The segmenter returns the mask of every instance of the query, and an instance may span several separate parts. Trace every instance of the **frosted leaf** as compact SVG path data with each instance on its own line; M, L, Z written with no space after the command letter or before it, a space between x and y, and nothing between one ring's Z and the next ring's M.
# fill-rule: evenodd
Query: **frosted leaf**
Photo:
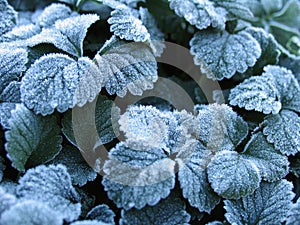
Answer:
M21 83L17 81L11 81L2 92L0 95L0 101L6 102L19 103L21 102L20 87Z
M11 116L11 112L14 108L15 110L16 105L15 103L11 103L3 102L5 103L0 103L0 123L4 129L8 129L10 128L9 121L9 120Z
M22 75L22 74L26 69L27 57L28 57L27 53L25 49L6 49L0 48L0 96L2 93L9 84L11 82L19 79ZM2 96L0 97L2 100Z
M214 208L220 201L220 197L214 192L209 183L207 177L206 169L207 165L210 161L213 156L210 151L206 150L204 146L199 142L194 143L188 143L187 148L178 153L177 158L177 163L178 161L180 166L182 161L184 164L179 168L178 177L182 191L182 193L184 198L188 199L190 205L197 208L202 212L206 212L210 213Z
M231 34L225 31L221 32L216 30L204 30L196 33L190 41L191 50L190 50L191 54L195 56L194 59L195 64L200 66L201 71L209 78L216 80L221 80L225 78L230 78L234 76L236 72L243 73L250 67L254 66L257 60L261 55L262 52L259 44L255 38L245 31L241 31L235 34Z
M117 122L120 113L120 109L114 105L113 101L108 99L107 97L102 95L98 95L95 110L92 115L94 115L95 119L95 124L100 140L101 144L106 144L110 142L119 135L118 130L119 132L119 126ZM62 124L63 128L62 130L64 134L71 143L75 146L77 145L74 135L72 115L72 111L67 111L64 115L62 120ZM80 127L80 123L78 126Z
M62 215L63 219L69 222L75 220L80 216L81 212L81 204L76 202L80 202L79 196L72 185L71 178L67 171L66 167L62 165L55 165L46 166L42 165L35 168L27 170L26 174L20 178L18 187L17 188L17 196L22 199L36 200L46 204L49 207Z
M278 180L284 177L288 174L289 170L289 163L287 157L283 155L277 150L276 150L272 144L268 143L262 133L254 134L251 139L247 144L243 153L245 157L250 160L258 167L261 177L265 180L271 182Z
M245 80L230 91L229 100L231 105L238 106L247 110L253 110L267 114L271 113L276 114L281 110L282 105L280 101L280 94L275 84L272 76L266 74L264 75L251 77Z
M51 164L61 164L65 165L71 177L72 181L73 184L81 186L85 185L88 181L92 181L96 179L97 175L97 174L87 163L81 154L80 150L70 146L65 146L59 154L59 155L54 158L55 159L51 161Z
M70 16L72 12L70 8L63 4L55 3L54 3L49 6L46 7L37 19L37 24L42 27L49 27L53 25L57 20L60 20L68 18Z
M283 1L281 0L261 0L261 4L263 8L263 9L267 14L271 14L275 12L280 10L281 9L283 5Z
M295 113L291 111L287 110L282 110L279 114L266 117L263 123L264 124L263 133L267 138L267 142L274 144L275 148L283 154L289 155L293 155L300 152L300 120L299 116Z
M117 207L122 207L127 210L134 207L140 209L147 205L156 205L162 198L166 198L170 194L170 190L175 186L175 177L174 170L175 162L168 158L167 154L160 148L153 148L145 146L137 150L127 147L125 143L121 142L113 149L109 153L109 159L105 162L103 171L106 172L102 182L109 198L114 201Z
M70 223L70 225L112 225L115 223L105 223L100 221L94 220L80 220L82 221L77 221L73 223Z
M144 25L147 29L149 33L151 38L150 42L150 46L152 49L155 56L160 56L163 52L163 48L164 50L165 46L163 42L164 40L164 34L157 26L155 19L150 13L147 8L140 7L139 9L139 13L142 21Z
M24 40L28 39L41 32L41 27L38 26L34 24L27 24L29 25L24 25L15 27L9 32L5 33L1 38L0 36L0 40L6 42L12 42L12 45L17 46L15 45L20 45L22 46L26 45L26 41L24 44Z
M216 104L211 104L206 107L198 112L197 119L197 138L210 150L214 152L225 150L233 150L244 140L248 133L248 126L246 122L232 110L232 108L224 104L220 105Z
M11 180L5 178L1 181L0 185L0 189L1 188L7 193L15 196L16 194L16 188L18 184Z
M114 224L114 220L115 214L107 205L103 204L96 206L92 209L88 213L86 216L87 219L100 221L103 222L110 224Z
M258 42L259 43L262 50L262 53L260 57L253 68L249 68L246 72L246 74L252 75L257 73L261 73L261 72L264 67L265 66L269 64L277 64L279 60L280 53L279 48L279 46L273 35L267 33L264 29L260 28L251 27L246 29L246 31L252 35Z
M17 203L17 200L15 196L9 193L7 193L0 185L0 215L6 210L10 209L9 208Z
M17 13L13 8L13 7L8 4L7 0L1 0L0 3L0 36L9 31L16 25L17 21Z
M0 220L0 224L3 225L21 225L19 224L26 225L38 224L57 225L63 225L63 220L59 213L55 211L46 205L39 202L33 201L25 201L17 204L16 204L7 210L2 213Z
M60 112L64 112L70 108L72 108L77 101L79 101L78 96L75 100L74 97L79 85L80 79L87 74L90 74L95 77L98 71L96 65L91 60L86 57L80 58L76 61L66 55L58 54L50 54L45 56L44 56L37 60L32 65L27 71L22 80L21 85L21 97L26 106L38 113L45 115L52 114L56 108ZM94 83L91 83L90 87L94 97L101 90L101 86L94 89ZM85 96L88 99L89 99L89 96ZM79 100L83 101L85 100L81 99Z
M179 112L175 111L173 112L164 112L160 111L154 107L150 106L130 106L127 110L120 118L119 122L120 126L120 130L125 133L126 141L128 145L133 147L142 143L147 146L157 148L162 148L170 154L172 154L179 151L186 141L190 136L187 132L193 132L188 130L191 130L194 125L194 116L193 116L185 111Z
M95 58L98 66L100 79L105 77L105 88L110 95L116 94L121 97L126 96L127 90L134 95L142 95L143 91L148 90L153 88L153 83L158 79L157 68L157 63L151 49L146 45L142 43L124 43L113 36L108 42L106 42Z
M231 17L246 19L250 19L254 16L253 15L249 8L246 4L249 1L247 0L223 0L221 1L217 0L213 0L211 1L215 3L215 5L223 8L231 15L227 16L227 19L232 19Z
M122 39L128 40L132 40L136 42L144 42L149 39L150 39L150 35L148 32L147 28L143 25L142 21L138 18L138 12L137 12L130 8L124 5L121 4L115 8L111 13L111 17L107 20L110 25L110 31L114 33L114 34Z
M134 209L128 211L122 210L121 214L120 225L142 224L161 225L187 225L190 220L190 215L186 212L184 203L181 200L181 199L173 195L164 200L161 200L157 205L153 206L148 206L140 210Z
M274 77L274 81L278 90L280 94L280 98L279 98L282 104L283 108L294 110L298 112L300 112L300 88L299 84L297 80L294 76L291 71L286 69L286 68L278 66L273 66L269 65L264 68L265 72L265 76L272 76Z
M173 9L178 16L183 17L192 25L194 25L201 30L206 28L210 26L223 29L225 28L226 17L227 13L225 9L219 7L215 7L212 1L206 0L199 1L191 0L169 0L170 4L170 8Z
M223 223L219 221L212 221L214 222L210 222L205 225L226 225L226 223Z
M83 15L78 16L70 17L66 19L56 21L54 27L48 28L44 28L40 34L38 34L27 40L28 46L32 47L42 43L49 43L54 45L58 48L76 57L80 57L83 56L83 42L86 35L89 27L99 19L98 15L89 14Z
M295 194L292 192L293 184L285 180L281 180L273 183L262 182L259 188L251 195L249 195L238 200L224 200L225 205L224 207L226 211L225 216L227 220L230 224L243 225L245 224L250 225L269 225L280 224L284 221L286 217L288 212L292 205L292 200Z
M125 133L126 141L128 143L137 143L141 142L155 148L164 147L167 140L168 132L168 127L165 121L161 112L155 108L151 106L132 106L120 117L119 122L120 126L120 130Z
M294 204L293 205L288 213L286 221L286 225L294 225L299 223L300 219L300 199L298 198L297 202Z
M208 166L207 171L208 175L208 179L211 184L212 189L221 196L228 199L237 199L242 197L253 193L259 186L261 179L258 168L253 162L242 157L236 152L232 151L223 151L217 153Z
M24 172L26 168L32 167L46 162L54 158L61 149L62 138L60 135L60 130L57 124L57 118L54 116L42 117L33 113L24 106L20 104L21 105L16 105L16 109L11 112L11 117L9 121L9 130L5 132L5 137L7 141L4 148L6 149L8 158L12 161L12 166L18 170Z

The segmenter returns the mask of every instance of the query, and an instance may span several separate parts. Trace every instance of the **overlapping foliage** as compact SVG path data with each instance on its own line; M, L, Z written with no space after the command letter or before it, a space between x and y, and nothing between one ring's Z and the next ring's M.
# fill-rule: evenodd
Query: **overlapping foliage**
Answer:
M40 1L0 0L0 136L0 224L7 225L25 224L73 225L198 224L265 224L297 224L299 220L300 128L300 0L44 0ZM192 98L194 111L176 110L176 105L152 96L156 94L161 98L176 95L179 90L170 89L164 79L176 84ZM188 57L177 49L170 52L166 40L189 49L191 60L185 69L178 70L159 62L187 62ZM217 104L210 99L214 92L219 94ZM190 71L198 77L188 76ZM217 85L207 88L214 81ZM126 102L128 98L137 100Z

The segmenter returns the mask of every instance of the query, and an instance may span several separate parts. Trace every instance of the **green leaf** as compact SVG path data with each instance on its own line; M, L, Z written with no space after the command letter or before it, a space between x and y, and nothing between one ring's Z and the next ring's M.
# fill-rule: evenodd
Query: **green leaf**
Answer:
M26 69L26 65L28 58L27 60L28 55L25 49L19 49L21 48L13 49L5 49L1 48L0 51L0 99L2 99L3 98L2 93L12 81L15 81L19 79L22 75L22 74Z
M114 220L115 214L107 205L103 204L96 206L92 209L90 211L86 216L87 219L100 221L103 222L110 224L114 224Z
M235 75L236 72L243 73L250 67L254 66L257 60L261 55L262 51L260 46L256 39L246 31L241 31L235 34L231 34L226 31L210 30L204 30L196 33L190 41L191 53L194 57L195 64L200 66L201 71L209 78L216 80L221 80L225 78L230 78Z
M89 89L84 92L80 90L84 88L86 79L97 76L98 74L98 70L96 66L89 58L85 57L81 58L77 61L76 61L65 55L59 54L50 54L39 58L41 59L35 61L33 65L28 69L22 80L21 87L21 97L26 106L38 113L45 115L52 114L56 108L60 112L64 112L73 107L76 103L80 104L95 98L101 88L101 82L96 84L90 79L91 81Z
M17 13L13 8L13 7L8 4L7 0L1 0L0 3L0 36L9 31L16 25L17 21Z
M288 213L286 221L286 225L293 225L299 223L300 219L300 199L298 198L297 202L294 204L293 205Z
M281 0L261 0L261 3L262 7L266 14L271 14L278 11L282 8L283 4L283 1Z
M4 102L6 103L0 103L0 123L4 129L9 129L10 127L9 122L10 117L11 119L11 112L14 108L15 110L16 104L14 103L8 103Z
M210 26L217 28L223 29L225 28L226 16L227 13L225 9L220 7L215 7L212 1L206 0L202 1L186 0L169 0L170 4L170 8L173 9L178 16L183 17L192 25L195 25L199 30L205 29Z
M153 83L158 79L157 68L157 63L151 49L146 44L140 43L125 43L114 36L106 42L95 58L99 71L99 79L105 78L105 87L110 95L116 94L121 97L126 96L127 90L134 95L141 95L146 90L153 88Z
M62 20L67 18L70 17L70 16L72 12L70 8L63 4L55 3L54 3L49 6L47 6L39 16L37 19L36 24L42 27L49 27L53 25L58 20Z
M250 225L269 225L280 224L284 221L286 217L288 212L292 205L292 200L295 194L292 192L293 184L285 180L281 180L273 183L262 182L259 188L251 195L242 198L238 200L224 200L226 212L225 216L227 220L230 224L243 225L245 224Z
M33 201L25 201L17 204L13 206L2 214L0 220L1 225L21 225L19 224L26 225L38 224L57 225L61 225L63 224L63 220L59 213L55 211L46 205L43 204L39 202Z
M42 43L49 43L54 45L58 48L78 58L83 56L83 42L86 35L89 27L99 19L98 15L91 14L82 15L78 16L70 17L66 19L56 21L53 28L44 28L41 33L34 36L27 40L28 46L32 47Z
M55 159L50 162L52 164L58 165L56 164L61 164L65 165L71 177L72 181L73 184L81 186L85 185L88 181L92 181L96 179L97 175L97 173L90 167L81 154L80 150L70 146L65 146L59 154L59 155L54 158Z
M121 214L120 225L142 224L161 225L187 225L190 219L190 215L185 211L185 206L181 199L172 195L164 200L160 201L157 205L153 206L147 206L141 210L133 209L128 211L122 210Z
M196 124L197 132L197 137L210 151L215 152L225 150L234 150L246 137L248 133L248 126L246 122L239 116L233 111L231 107L224 104L220 105L216 104L211 104L199 111L197 117L198 123Z
M259 186L261 179L257 166L250 160L244 158L234 151L221 151L216 154L208 166L207 171L209 181L213 190L221 196L228 199L237 199L242 197L253 193Z
M276 150L272 144L268 143L266 139L261 132L252 136L251 140L247 144L243 153L243 155L247 159L251 161L258 167L261 177L266 181L272 182L280 179L284 177L288 174L289 170L289 162L286 156L282 155L278 150Z
M17 188L17 196L22 199L39 201L45 204L63 217L63 219L69 222L76 220L80 216L81 212L81 204L76 202L79 202L79 196L72 185L71 178L67 171L66 167L62 165L55 165L46 166L42 165L35 168L28 170L23 177L20 178L18 187Z
M174 170L175 162L168 158L168 156L162 148L153 148L146 146L140 146L139 150L138 148L133 149L126 146L126 143L121 142L109 152L109 159L105 162L103 170L105 174L102 181L105 190L109 198L114 201L117 207L123 207L126 211L133 207L140 209L148 205L156 205L162 198L166 198L170 194L170 190L175 186L175 177Z
M5 164L5 160L0 156L0 181L1 183L4 174L3 173L3 172L6 168ZM0 211L1 213L1 209Z
M119 126L117 122L119 117L120 112L119 108L115 106L113 101L108 99L107 97L102 95L98 95L95 110L93 113L95 118L95 123L101 143L106 144L110 142L119 135ZM63 133L69 141L71 143L78 148L74 134L73 126L76 121L71 118L74 116L73 112L70 110L63 114L62 123L63 128L62 131ZM80 127L80 124L76 125Z
M267 138L267 142L274 144L275 148L283 154L290 155L294 155L300 151L300 141L299 137L300 135L300 120L299 116L295 113L291 111L287 110L282 110L279 114L266 117L263 123L264 124L263 133Z
M56 156L61 149L62 138L60 135L60 130L55 116L42 117L35 114L19 103L12 112L11 118L9 121L9 130L5 132L5 137L7 141L5 145L7 155L12 162L13 167L20 171L25 171L25 168L32 167L47 162Z
M209 183L207 177L206 168L210 161L213 156L211 152L206 149L200 142L195 142L187 144L187 149L184 149L178 153L176 160L181 167L179 168L178 177L182 191L183 197L187 199L191 206L195 207L201 212L205 212L210 213L220 201L220 197L214 192Z

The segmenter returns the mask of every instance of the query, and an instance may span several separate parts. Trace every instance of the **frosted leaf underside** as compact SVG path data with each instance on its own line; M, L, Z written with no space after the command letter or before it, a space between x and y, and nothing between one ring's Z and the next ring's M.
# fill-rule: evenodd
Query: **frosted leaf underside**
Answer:
M4 148L6 149L8 158L12 161L12 166L18 170L23 172L26 168L35 166L47 162L56 156L61 149L62 138L60 135L60 129L54 116L43 117L35 114L26 108L23 104L16 105L16 109L11 112L11 118L9 121L9 130L4 133L7 141Z

